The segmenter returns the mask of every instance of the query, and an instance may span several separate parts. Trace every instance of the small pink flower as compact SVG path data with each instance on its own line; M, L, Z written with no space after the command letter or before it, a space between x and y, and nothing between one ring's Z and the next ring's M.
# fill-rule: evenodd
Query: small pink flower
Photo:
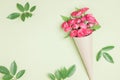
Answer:
M78 37L84 37L83 29L79 29L78 32Z
M86 20L90 23L98 24L97 20L90 14L87 14L86 16Z
M93 31L94 30L88 29L82 29L78 30L78 37L82 37L90 35Z
M79 16L80 16L88 10L89 8L86 7L81 9L78 11Z
M72 31L71 30L72 28L71 27L67 27L63 30L66 32Z
M86 29L87 27L88 26L84 23L82 21L79 25L81 26L79 27Z
M84 15L81 19L82 22L85 22L86 21L86 17Z
M71 15L73 17L79 17L89 9L90 8L84 7L86 8L83 8L77 11L72 12Z
M81 9L80 10L80 11L82 14L86 12L86 11L90 9L86 7Z
M77 24L73 24L71 27L74 29L78 29L79 27L79 25Z
M71 13L71 16L74 17L79 17L83 14L79 11L75 11Z
M75 21L78 25L81 21L81 19L77 18L76 17Z
M93 17L93 15L91 14L87 14L85 15L88 19L88 17Z
M80 17L82 14L82 12L81 11L77 11L76 17Z
M91 34L93 31L90 29L82 29L82 33L86 36Z
M78 33L78 31L76 30L72 30L70 33L70 37L76 37Z
M74 24L75 24L75 19L70 19L68 22L68 23L70 26Z
M86 29L85 34L85 35L89 35L92 34L93 30L89 29Z
M67 27L69 27L69 24L67 22L63 22L62 27L64 29Z
M75 11L71 13L72 18L73 17L75 17L79 16L78 13L78 11Z

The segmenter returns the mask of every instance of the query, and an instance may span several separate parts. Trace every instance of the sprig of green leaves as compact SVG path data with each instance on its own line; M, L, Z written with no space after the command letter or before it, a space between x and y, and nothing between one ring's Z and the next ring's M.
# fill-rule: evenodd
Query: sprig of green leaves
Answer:
M101 28L101 26L99 25L94 25L94 26L89 29L91 29L95 31Z
M96 57L96 61L99 61L102 56L106 59L105 60L111 63L114 63L114 61L112 57L112 56L107 52L113 49L115 47L113 46L107 46L103 48L98 52L98 53Z
M17 18L22 18L20 19L24 22L26 18L32 17L33 14L32 13L34 10L35 12L36 6L34 6L30 7L30 4L27 2L24 6L21 4L17 3L16 5L17 9L21 12L16 12L10 14L10 16L9 14L7 18L13 20Z
M69 17L61 15L61 18L65 21L67 21L71 19L71 17Z
M4 74L5 75L1 78L4 80L16 80L20 78L24 75L25 71L26 70L21 70L17 72L17 65L15 61L13 61L10 66L10 70L4 66L0 66L0 73Z
M51 80L63 80L72 76L74 73L76 69L76 67L77 66L73 65L71 66L67 69L66 67L60 68L61 69L56 70L54 74L53 73L49 73L48 76Z
M64 38L66 38L70 37L70 32L69 34L68 32Z

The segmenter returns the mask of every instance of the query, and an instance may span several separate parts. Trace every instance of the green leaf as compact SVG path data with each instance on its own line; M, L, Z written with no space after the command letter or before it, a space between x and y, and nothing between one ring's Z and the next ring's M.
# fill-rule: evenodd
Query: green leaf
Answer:
M48 76L51 80L55 80L55 76L51 73L49 73Z
M107 46L101 49L104 51L108 51L113 49L115 47L113 46Z
M76 66L74 65L73 65L68 69L68 73L67 76L69 77L73 75L76 70Z
M69 33L63 38L66 38L70 37L70 33Z
M29 13L27 11L25 14L25 17L29 18L27 17L29 17Z
M76 9L77 11L81 9L76 7L75 9Z
M21 4L17 3L17 7L19 11L24 12L24 8Z
M33 6L30 10L30 12L33 12L36 8L36 6Z
M0 73L5 74L9 74L9 70L5 67L4 66L0 66Z
M14 75L16 74L17 70L17 65L15 61L14 60L11 64L10 69L11 74Z
M21 16L21 19L24 23L25 19L25 14L24 12Z
M101 26L100 25L96 25L92 27L89 29L96 30L97 30L101 28Z
M28 11L30 7L29 3L27 2L24 7L25 11Z
M107 53L103 53L103 58L104 56L105 60L111 63L114 63L113 58Z
M16 76L17 79L21 78L24 74L25 72L25 70L22 70L18 72Z
M9 80L13 78L14 77L9 74L6 75L5 75L1 78L4 80Z
M102 56L102 51L100 50L97 55L96 57L96 61L99 61Z
M11 19L15 19L19 17L20 15L20 13L14 13L10 14L7 18Z
M64 80L66 78L68 73L66 68L65 67L60 69L61 76Z
M65 16L61 16L61 18L65 21L67 21L71 19L70 17Z
M29 17L32 17L32 13L29 13Z
M55 78L56 76L57 80L61 80L61 75L59 70L58 69L55 73Z

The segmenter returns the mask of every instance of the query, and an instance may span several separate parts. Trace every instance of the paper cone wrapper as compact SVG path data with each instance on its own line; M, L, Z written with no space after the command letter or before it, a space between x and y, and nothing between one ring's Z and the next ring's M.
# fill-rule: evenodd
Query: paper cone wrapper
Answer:
M92 54L93 56L92 51L92 35L87 36L82 38L73 38L78 49L83 62L85 68L89 78L89 80L93 80L93 63Z

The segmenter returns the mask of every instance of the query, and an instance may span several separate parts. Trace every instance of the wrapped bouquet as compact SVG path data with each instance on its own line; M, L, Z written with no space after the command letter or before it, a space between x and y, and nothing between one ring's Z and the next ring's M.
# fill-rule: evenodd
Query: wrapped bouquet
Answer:
M77 10L72 12L70 17L62 16L62 17L64 21L62 24L62 26L61 26L64 31L68 33L69 36L73 39L78 51L79 51L82 60L87 73L89 78L89 80L93 80L93 67L92 54L93 56L92 51L92 33L101 27L100 26L99 24L93 15L91 14L86 13L86 11L90 8L85 7L84 8L78 9Z

